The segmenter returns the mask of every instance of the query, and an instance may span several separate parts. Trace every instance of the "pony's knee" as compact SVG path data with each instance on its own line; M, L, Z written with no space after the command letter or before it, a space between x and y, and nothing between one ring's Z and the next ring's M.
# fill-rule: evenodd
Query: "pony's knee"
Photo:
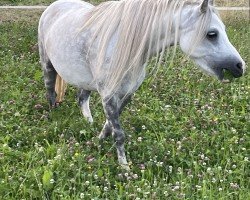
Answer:
M118 146L121 145L123 145L125 141L125 135L123 131L121 130L123 129L114 129L113 131L113 135L112 135L115 141Z

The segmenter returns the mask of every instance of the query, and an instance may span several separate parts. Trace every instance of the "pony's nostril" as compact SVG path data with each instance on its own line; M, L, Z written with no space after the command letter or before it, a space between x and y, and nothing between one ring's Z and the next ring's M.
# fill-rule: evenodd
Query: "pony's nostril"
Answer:
M243 70L243 66L242 62L240 62L236 64L236 66L239 70Z

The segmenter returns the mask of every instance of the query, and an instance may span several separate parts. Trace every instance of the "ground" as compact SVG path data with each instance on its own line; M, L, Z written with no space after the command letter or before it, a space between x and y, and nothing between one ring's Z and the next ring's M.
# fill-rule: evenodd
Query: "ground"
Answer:
M162 68L156 77L147 79L142 86L134 96L132 101L124 112L121 120L127 136L126 143L127 156L130 163L131 171L126 173L118 166L114 144L112 139L100 144L97 138L104 121L104 116L98 95L94 94L91 100L91 108L95 122L92 125L88 124L81 115L75 98L76 92L75 88L70 87L67 92L65 102L57 109L50 111L45 96L45 91L37 51L37 27L38 19L42 11L17 11L1 10L0 23L0 124L0 199L136 199L211 199L232 200L236 199L245 200L250 198L249 177L249 132L250 128L249 73L242 77L227 84L223 84L216 80L201 73L192 63L183 58L183 54L178 53L172 67ZM224 13L223 17L229 37L248 65L250 61L249 52L249 22L244 13Z

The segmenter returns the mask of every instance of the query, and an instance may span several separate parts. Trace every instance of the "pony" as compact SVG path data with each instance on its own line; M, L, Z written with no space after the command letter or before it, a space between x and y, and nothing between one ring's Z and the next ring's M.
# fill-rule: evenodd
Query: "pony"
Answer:
M57 94L63 94L65 89L64 82L75 86L79 89L78 101L83 114L89 122L94 122L89 107L89 98L92 91L96 91L100 94L105 115L106 121L99 136L101 141L111 135L113 136L116 146L119 164L129 170L124 147L125 135L119 120L119 116L133 94L142 83L146 76L147 63L152 57L156 58L155 70L160 66L165 55L169 53L168 49L173 45L174 53L177 46L206 73L214 76L223 82L225 69L229 71L235 78L240 77L244 74L246 67L244 62L235 48L230 42L225 31L225 27L213 5L213 1L209 0L194 1L188 0L125 0L104 2L96 6L80 0L60 0L51 4L43 13L39 21L38 38L40 58L44 76L44 80L50 107L55 107L57 103Z

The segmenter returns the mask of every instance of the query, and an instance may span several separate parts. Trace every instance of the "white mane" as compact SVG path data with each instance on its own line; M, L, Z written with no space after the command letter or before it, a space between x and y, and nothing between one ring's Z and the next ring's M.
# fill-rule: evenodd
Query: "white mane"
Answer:
M97 73L105 63L106 53L108 45L112 37L115 33L118 34L114 52L112 55L109 67L108 77L104 81L103 85L112 95L124 78L129 78L132 87L136 82L143 69L143 64L146 63L151 56L152 52L157 56L158 67L161 62L165 51L166 45L170 43L170 39L174 39L174 49L177 45L180 27L180 15L182 10L185 5L199 5L193 1L181 0L123 0L119 1L113 1L105 2L93 8L89 14L87 21L81 29L83 31L87 28L94 28L94 34L92 35L91 44L98 38ZM212 10L210 8L209 11L201 14L198 20L199 25L198 26L197 35L189 40L194 44L198 44L204 36L205 30L211 17ZM97 80L103 75L96 73L94 78ZM174 25L174 19L175 21L175 28Z

